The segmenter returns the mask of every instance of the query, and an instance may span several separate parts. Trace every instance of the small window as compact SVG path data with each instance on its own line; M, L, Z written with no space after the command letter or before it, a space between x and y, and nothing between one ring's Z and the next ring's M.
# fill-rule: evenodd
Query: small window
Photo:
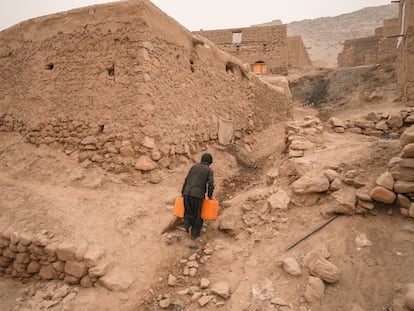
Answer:
M240 32L233 32L232 43L234 44L241 43L242 41L242 33Z

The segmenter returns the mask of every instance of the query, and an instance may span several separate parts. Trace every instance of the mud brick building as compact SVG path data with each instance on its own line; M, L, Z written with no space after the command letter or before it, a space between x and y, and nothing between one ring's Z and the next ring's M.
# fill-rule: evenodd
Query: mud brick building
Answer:
M288 66L297 66L310 65L310 60L300 35L288 40L287 33L287 25L277 25L275 26L263 26L243 28L202 31L194 32L196 34L203 36L211 41L224 51L240 59L245 63L250 64L251 69L254 73L261 74L269 73L270 74L288 74Z
M401 0L399 10L399 24L400 28L397 46L398 50L398 65L397 70L399 84L401 88L401 92L407 106L414 106L414 0Z
M397 57L396 49L397 43L397 37L395 36L398 32L398 19L388 19L383 21L383 27L376 28L373 36L345 40L343 50L338 56L338 67L350 67L375 64L390 65L394 65Z
M289 68L291 67L296 68L300 68L311 65L311 60L304 44L301 36L292 36L287 38L288 40L288 62Z

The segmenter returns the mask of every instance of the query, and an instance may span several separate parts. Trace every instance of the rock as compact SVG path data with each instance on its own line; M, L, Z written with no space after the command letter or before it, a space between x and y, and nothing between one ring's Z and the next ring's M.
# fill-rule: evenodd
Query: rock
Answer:
M31 262L30 262L27 268L27 272L30 273L35 273L39 271L40 269L40 264L38 262L34 261L33 261Z
M75 261L75 255L76 249L75 245L72 244L68 242L63 242L59 244L56 249L56 253L58 257L61 261Z
M105 254L103 250L102 250L98 248L93 247L89 248L88 248L87 252L84 255L84 261L88 267L92 267L96 265L98 262L104 255Z
M96 266L89 268L88 273L90 277L101 277L105 275L109 270L113 263L110 259L106 259L99 262Z
M364 209L371 210L375 207L375 204L372 202L365 201L361 200L358 200L357 205L362 208Z
M288 306L288 303L286 301L279 297L276 297L272 298L270 303L277 306Z
M302 261L304 266L307 267L308 267L312 264L319 258L324 258L326 259L330 257L330 255L329 251L326 247L325 245L321 245L321 246L310 251L304 256Z
M161 309L166 309L170 306L171 302L169 298L164 298L166 299L163 299L159 301L159 305Z
M371 121L364 119L358 119L354 121L355 125L356 126L363 129L374 128L375 128L375 123L372 121Z
M155 162L149 157L145 155L143 155L138 158L135 164L135 169L143 171L150 171L156 169L158 166L157 162Z
M400 159L397 164L401 167L410 168L414 168L414 157L410 158L400 158Z
M375 201L382 202L387 204L391 204L395 201L396 197L396 194L390 190L385 188L381 186L377 186L373 188L370 194L373 200L374 199Z
M328 169L324 171L323 172L324 176L326 176L328 178L329 182L333 182L334 180L339 178L339 174L334 170L332 169Z
M407 197L401 194L398 194L397 197L397 205L398 203L399 207L406 208L408 209L410 207L411 203L410 199Z
M206 278L201 278L200 283L200 287L201 289L205 289L209 287L210 283L210 281Z
M236 226L239 216L234 214L228 214L230 215L225 215L221 217L220 216L219 225L219 230L224 231L228 233L232 234L236 228Z
M302 176L302 177L295 181L292 185L292 191L298 194L315 193L324 192L328 190L330 185L328 178L324 176Z
M390 172L386 172L377 178L376 183L376 184L392 191L394 187L394 183L395 181L393 177Z
M213 297L214 296L206 295L204 296L203 296L198 300L198 304L202 307L203 307L208 304L208 303Z
M357 304L353 304L351 311L365 311L364 309Z
M330 283L334 283L338 281L339 280L341 276L341 272L338 267L327 260L323 258L318 258L317 260L310 264L309 269L310 267L310 272L312 275L320 278L326 282Z
M275 168L270 169L265 175L267 185L271 186L278 177L279 175L279 169L277 167L273 167Z
M361 188L356 191L356 197L361 200L364 201L372 202L372 199L370 194L370 190L367 188Z
M333 117L332 117L328 120L328 124L330 124L334 127L345 127L345 125L343 121L337 118Z
M322 300L323 296L324 296L325 286L324 282L319 278L310 276L309 279L304 295L305 299L308 303L313 304L318 302Z
M331 191L336 191L340 189L341 189L342 183L340 179L338 178L336 179L334 179L331 183L329 189Z
M355 239L355 242L357 246L361 248L362 247L367 247L372 246L372 242L368 239L366 234L362 233L363 234L359 234Z
M39 273L39 277L46 280L57 279L58 277L58 272L51 266L53 265L48 265L46 266L42 266L40 269Z
M386 122L387 122L387 125L391 128L398 128L402 127L403 123L403 119L399 111L394 111L392 112L391 112Z
M149 149L154 149L156 147L154 139L146 136L143 140L142 139L141 145Z
M87 275L85 275L80 281L80 283L81 287L85 288L89 288L93 286L93 282L92 282L90 277Z
M397 180L395 183L394 187L394 191L399 194L404 193L414 193L414 182L405 181Z
M230 287L228 283L226 282L218 282L220 283L215 283L211 288L211 293L215 294L225 299L228 299L230 296Z
M84 262L66 262L64 268L65 273L74 276L78 278L82 278L87 273L88 269Z
M314 145L313 143L306 140L293 140L289 146L290 149L295 150L306 150L310 149L314 147Z
M106 288L111 291L119 292L118 291L124 292L131 286L134 281L134 279L131 275L130 273L125 272L121 271L118 269L114 269L104 276L99 279L99 283Z
M268 205L273 209L287 209L290 202L290 199L288 195L285 191L279 189L267 199Z
M414 143L409 143L404 146L402 153L402 158L413 158L414 156Z
M175 286L177 282L177 278L174 276L170 274L169 273L168 280L168 286Z
M353 214L355 210L356 200L356 194L355 196L356 190L352 187L346 186L331 194L331 195L335 202L333 207L333 211L337 213L348 215L352 215Z
M396 166L390 167L389 171L396 180L409 181L414 181L414 168L403 168L398 165Z
M273 286L273 284L269 279L265 278L259 283L261 284L256 284L252 286L252 291L253 297L257 300L263 301L272 298L274 294L275 290Z
M302 273L299 263L297 262L295 258L291 257L289 257L282 260L282 263L284 271L290 275L295 276L300 276Z
M408 284L407 289L408 287L408 290L405 297L405 304L410 310L414 310L414 284L410 283L412 284Z
M406 145L414 143L414 125L411 125L409 128L404 131L400 138L400 142L402 146L406 146Z

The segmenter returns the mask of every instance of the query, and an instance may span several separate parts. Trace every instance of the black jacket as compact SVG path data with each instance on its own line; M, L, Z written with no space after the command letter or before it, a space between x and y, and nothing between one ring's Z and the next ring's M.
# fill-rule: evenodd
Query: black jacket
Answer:
M186 197L186 195L199 198L204 200L206 191L209 198L212 198L214 189L214 181L213 172L208 163L202 162L193 165L188 173L183 186L182 191L182 195Z

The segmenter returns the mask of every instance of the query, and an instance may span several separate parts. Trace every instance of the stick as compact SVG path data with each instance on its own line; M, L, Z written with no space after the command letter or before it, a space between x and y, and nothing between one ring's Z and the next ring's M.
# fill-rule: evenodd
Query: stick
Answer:
M174 215L174 217L162 231L161 234L165 234L164 233L169 231L173 229L176 226L182 222L182 218L176 217Z
M288 251L297 245L301 242L309 237L327 225L338 217L342 215L340 214L338 214L333 216L324 223L300 239L289 246L285 251Z

